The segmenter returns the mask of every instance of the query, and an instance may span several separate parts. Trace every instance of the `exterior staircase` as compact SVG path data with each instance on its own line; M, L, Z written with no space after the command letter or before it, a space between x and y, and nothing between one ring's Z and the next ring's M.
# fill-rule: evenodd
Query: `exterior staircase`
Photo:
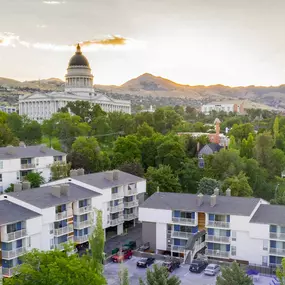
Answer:
M192 260L194 259L195 255L204 249L205 249L206 245L205 239L206 231L207 230L202 230L191 236L189 238L185 247L184 263L187 264L191 264Z

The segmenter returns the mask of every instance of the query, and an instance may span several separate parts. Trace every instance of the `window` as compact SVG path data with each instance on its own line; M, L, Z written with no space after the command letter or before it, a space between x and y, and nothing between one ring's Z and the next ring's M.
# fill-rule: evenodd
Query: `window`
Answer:
M39 163L39 158L36 158L36 164L38 167Z
M0 193L3 193L3 186L0 186Z
M232 231L232 241L236 241L236 231Z
M3 169L3 161L0 161L0 169Z
M0 174L0 182L2 182L2 174Z
M262 266L267 266L268 264L268 257L266 256L262 256Z
M266 250L267 252L268 248L268 241L267 240L263 240L263 250Z
M20 178L20 171L17 171L17 180L21 179Z
M236 256L236 246L231 246L231 254L232 256Z
M50 224L49 225L49 230L50 234L53 234L54 230L54 224L52 223Z

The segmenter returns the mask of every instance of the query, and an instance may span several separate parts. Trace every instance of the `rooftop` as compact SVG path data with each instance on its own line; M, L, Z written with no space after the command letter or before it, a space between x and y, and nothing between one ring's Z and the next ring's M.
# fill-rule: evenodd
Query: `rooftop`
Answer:
M102 195L94 191L89 190L80 186L70 183L69 186L69 196L63 195L59 198L52 194L53 186L47 186L25 190L19 192L15 192L7 193L7 195L18 199L28 203L42 209L64 204L94 197Z
M264 204L259 207L251 219L250 222L251 223L265 224L284 225L285 227L285 207L280 205L274 205Z
M119 171L117 171L119 175L118 174L118 179L108 180L106 177L106 172L101 172L84 175L73 177L71 178L79 181L101 189L111 188L117 186L119 186L131 183L135 183L140 181L144 181L145 179L125 172Z
M41 215L37 213L20 206L6 200L1 200L0 203L0 225L3 225L25 220L39 216Z
M43 145L37 145L33 146L23 146L15 147L11 146L5 147L0 147L0 160L7 160L21 158L43 157L50 156L61 156L66 155L65 153L49 148Z
M251 198L228 196L216 196L216 204L212 207L210 204L210 195L203 195L203 204L200 206L197 205L197 195L193 194L176 193L162 192L156 192L143 203L140 207L143 208L160 209L171 210L175 210L199 212L235 215L246 216L250 216L255 207L261 202L261 199L255 198Z

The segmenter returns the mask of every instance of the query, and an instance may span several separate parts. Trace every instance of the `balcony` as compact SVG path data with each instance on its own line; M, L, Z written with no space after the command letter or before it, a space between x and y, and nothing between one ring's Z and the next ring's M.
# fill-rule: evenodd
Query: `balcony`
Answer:
M12 277L17 268L17 267L10 268L6 268L2 267L2 273L3 277Z
M124 192L122 191L118 191L120 192L114 193L111 194L111 198L112 200L116 200L124 197Z
M206 242L211 242L226 243L230 243L230 237L224 236L220 236L208 235L207 233L206 238Z
M138 201L136 200L137 201L124 202L124 207L127 208L137 207L138 205Z
M27 249L26 247L23 247L19 248L11 250L2 250L2 258L5 259L13 259L20 256L24 255L26 253Z
M124 204L123 203L116 206L112 206L110 207L110 211L111 213L122 212L124 209Z
M285 234L283 233L276 233L270 232L270 239L283 240L285 241Z
M72 237L68 237L68 240L64 242L57 244L54 245L55 248L59 250L64 250L66 245L67 245L74 242L73 235Z
M129 213L131 214L124 214L124 220L127 221L136 219L138 217L137 214L133 213Z
M21 169L31 169L35 168L35 164L33 163L29 163L27 164L21 164Z
M176 217L172 217L172 222L176 224L191 225L192 225L192 226L197 224L197 221L194 219L186 218Z
M72 211L68 210L70 211L65 211L57 213L56 212L55 219L57 221L58 221L66 219L73 216L73 215Z
M82 236L74 236L74 241L75 243L79 243L79 244L87 242L89 239L89 235L84 235Z
M184 253L185 251L185 246L177 245L171 245L171 251L175 252Z
M269 253L271 254L283 256L285 257L285 249L277 248L270 248Z
M192 236L192 233L188 232L176 231L171 231L171 237L174 238L188 239L186 240L190 239L188 238Z
M91 219L87 219L89 220L74 222L74 229L81 229L85 228L90 227L92 223Z
M229 258L230 254L230 252L228 251L213 250L207 249L205 253L207 255L213 257L225 258Z
M54 234L55 236L59 236L67 234L71 232L73 232L74 228L73 230L73 225L71 224L68 225L64 227L60 228L54 230Z
M121 216L115 219L110 220L110 225L113 226L114 226L124 223L124 216Z
M130 196L137 195L137 188L130 190L126 190L125 192L125 196Z
M2 237L2 242L6 242L14 240L20 239L26 236L27 236L27 234L26 229L21 229L23 230L19 230L11 233L3 234Z
M217 221L208 221L207 227L216 228L230 228L230 224L229 222Z
M74 214L76 215L80 215L88 213L93 211L92 205L88 205L88 206L81 207L79 208L75 207L74 210Z

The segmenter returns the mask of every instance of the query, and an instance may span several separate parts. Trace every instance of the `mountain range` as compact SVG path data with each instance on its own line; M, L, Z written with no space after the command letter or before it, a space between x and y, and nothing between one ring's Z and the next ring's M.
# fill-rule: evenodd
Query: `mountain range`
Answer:
M146 73L136 78L130 80L120 86L110 85L94 85L95 89L101 90L107 93L125 94L141 96L164 97L173 97L206 102L214 101L233 100L241 100L248 99L254 102L260 103L275 107L285 108L285 85L265 87L261 86L231 87L222 85L202 86L192 86L179 84L167 79L147 73ZM65 82L57 78L53 78L41 80L27 81L22 82L7 78L0 78L0 86L15 88L15 87L32 89L51 90L63 90Z

